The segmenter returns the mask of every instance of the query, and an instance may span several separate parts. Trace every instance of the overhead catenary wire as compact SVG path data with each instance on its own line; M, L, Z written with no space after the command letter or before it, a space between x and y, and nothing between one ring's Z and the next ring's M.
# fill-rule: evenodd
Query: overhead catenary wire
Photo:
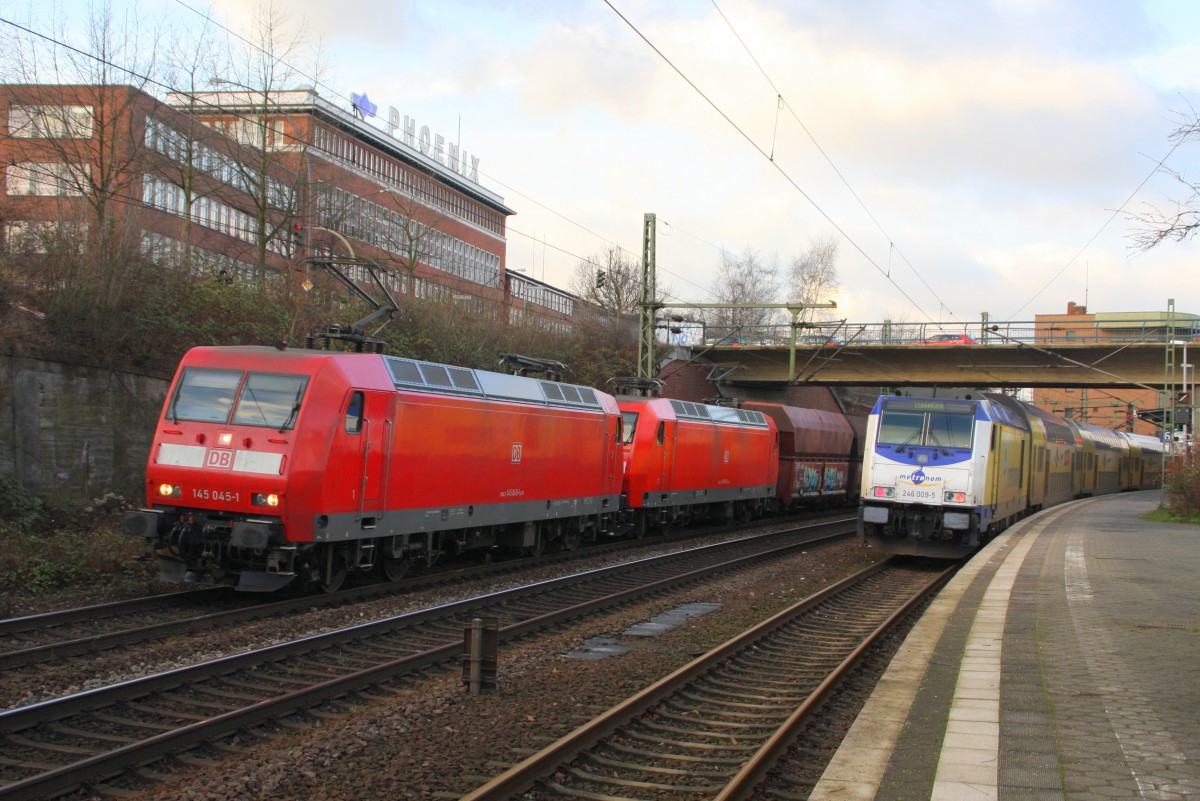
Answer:
M907 264L917 278L939 303L939 307L945 308L951 318L957 317L924 278L921 273L896 246L894 240L871 211L844 175L799 116L736 29L715 0L710 0L713 6L735 38L775 93L777 100L777 110L785 108L803 131L858 204L887 240L889 244L889 267L884 276L890 278L890 258L893 251ZM771 160L774 160L774 140ZM778 114L776 114L776 129L778 125Z
M1020 307L1007 318L1012 319L1031 304L1055 282L1059 279L1070 266L1077 261L1080 257L1133 199L1183 143L1187 137L1182 135L1162 158L1158 160L1153 168L1124 201L1101 225L1091 237L1036 293ZM1198 126L1193 126L1194 131Z
M915 299L882 268L847 231L842 228L819 203L807 193L791 175L776 161L719 106L705 93L631 21L608 0L604 0L605 4L668 66L744 140L772 167L857 251L922 315L931 322L936 322Z

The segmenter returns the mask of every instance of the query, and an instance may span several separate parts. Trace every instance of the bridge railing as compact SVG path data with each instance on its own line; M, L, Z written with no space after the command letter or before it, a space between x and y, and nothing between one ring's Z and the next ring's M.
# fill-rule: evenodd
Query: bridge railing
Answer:
M927 323L891 322L856 324L822 323L803 323L795 332L797 345L806 347L832 344L875 345L901 345L922 344L941 335L965 336L977 344L1111 344L1166 343L1168 336L1159 318L1143 320L1121 320L1119 325L1074 324L1058 325L1028 321L977 323ZM670 337L672 343L707 347L790 346L793 334L790 323L775 323L762 325L709 324ZM1200 328L1177 327L1174 331L1174 342L1200 342Z

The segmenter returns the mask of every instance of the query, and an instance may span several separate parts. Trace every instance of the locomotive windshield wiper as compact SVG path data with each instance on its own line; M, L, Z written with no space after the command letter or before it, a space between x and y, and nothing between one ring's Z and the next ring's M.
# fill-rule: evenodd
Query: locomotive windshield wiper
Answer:
M297 390L293 405L289 415L285 420L279 429L279 433L282 433L293 425L298 414L301 403L301 397L305 387L304 383L301 383Z
M253 404L255 409L261 418L264 424L270 424L256 396L248 381L243 395L248 395Z
M895 446L898 452L904 448L912 445L916 439L920 437L922 433L922 429L918 428L911 433L903 442Z
M282 433L293 425L300 407L300 403L298 399L293 405L289 415L278 430Z

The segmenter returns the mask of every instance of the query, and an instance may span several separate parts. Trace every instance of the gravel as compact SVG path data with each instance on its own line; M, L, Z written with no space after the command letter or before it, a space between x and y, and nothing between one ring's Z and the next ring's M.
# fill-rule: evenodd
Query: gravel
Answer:
M240 736L230 744L237 750L201 749L196 756L217 761L213 767L192 767L176 761L152 769L169 777L147 785L125 785L141 801L284 798L324 799L428 799L455 798L598 713L776 611L877 560L877 555L856 542L819 547L803 554L590 619L568 630L500 647L497 690L473 697L463 689L457 669L371 691L372 699L347 698L333 716L304 716L310 725L272 727ZM625 629L664 611L692 602L719 603L721 608L656 638L624 638ZM621 656L596 661L565 658L564 654L599 636L618 638L633 649ZM414 605L430 603L413 598L405 599Z

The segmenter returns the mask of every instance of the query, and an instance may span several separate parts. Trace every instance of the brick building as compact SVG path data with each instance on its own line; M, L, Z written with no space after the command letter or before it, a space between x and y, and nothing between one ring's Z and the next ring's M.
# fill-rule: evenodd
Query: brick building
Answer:
M1070 301L1064 314L1040 314L1035 316L1035 337L1038 342L1050 344L1057 342L1098 342L1116 344L1165 341L1170 326L1175 341L1196 340L1196 353L1188 358L1192 363L1200 359L1200 316L1176 312L1168 319L1167 312L1090 312L1083 306ZM1152 422L1138 417L1139 413L1160 409L1169 401L1157 392L1139 389L1035 388L1031 399L1035 405L1064 416L1112 429L1131 430L1136 433L1157 436L1161 429ZM1177 375L1180 386L1196 381L1190 367ZM1190 406L1190 399L1184 399L1177 404L1179 411Z
M233 165L250 157L247 149L131 87L0 85L0 161L5 171L0 200L0 235L9 251L37 254L57 245L117 254L123 248L138 248L167 264L242 272L257 259L259 249L250 208L250 193L234 179ZM293 254L285 239L267 240L261 260L275 270L285 269ZM265 173L264 184L283 197L292 191L289 173L273 164ZM271 215L276 226L284 225L283 209Z
M288 275L308 257L345 259L352 278L364 279L363 260L378 264L390 289L399 296L447 300L477 313L501 313L514 322L532 316L552 329L570 327L578 300L571 294L505 268L507 207L502 198L478 184L477 159L409 124L397 131L370 124L359 103L346 110L310 89L265 92L245 90L169 94L163 102L132 87L2 85L0 89L0 163L6 168L0 201L0 234L7 249L36 253L55 237L69 236L94 248L98 231L122 230L125 238L136 237L143 252L164 266L260 277Z

